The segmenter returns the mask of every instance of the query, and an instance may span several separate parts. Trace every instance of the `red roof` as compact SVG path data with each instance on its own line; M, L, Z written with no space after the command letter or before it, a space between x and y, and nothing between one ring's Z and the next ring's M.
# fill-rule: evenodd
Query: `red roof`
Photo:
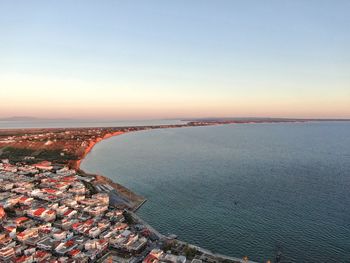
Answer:
M39 208L35 211L34 212L33 214L35 214L33 215L38 217L41 216L41 214L45 211L47 210L44 208Z
M158 260L154 255L150 254L143 260L143 262L148 263L158 262Z
M51 164L51 162L47 161L44 161L40 162L34 165L35 166L50 166Z
M65 182L69 181L69 182L77 180L76 179L76 177L74 176L67 176L65 177L64 178L63 176L62 181L67 181Z
M115 229L119 230L127 228L129 226L125 223L121 223L115 227L117 228Z
M17 237L24 237L25 233L25 231L22 232L17 234Z
M49 179L45 179L41 180L44 181L44 180L51 183L55 183L59 181L58 180L51 178L47 178Z
M0 206L0 219L4 217L6 214L2 206Z
M106 239L105 239L101 239L97 241L101 244L108 242L107 241Z
M43 228L42 230L41 228L41 232L46 233L46 234L51 233L51 229L47 228Z
M16 219L15 220L16 224L19 224L25 221L29 220L29 218L25 217L20 217Z
M74 245L74 241L70 240L66 242L65 245L66 247L70 247Z
M77 228L82 224L79 222L72 224L72 228Z
M19 199L20 202L24 202L30 198L24 196Z
M86 225L91 225L95 222L91 219L89 219L83 223Z
M73 213L73 210L69 210L65 212L64 215L64 216L68 216L72 211Z
M42 258L49 254L48 252L44 251L38 251L35 253L35 257L38 258Z
M5 226L4 229L5 229L10 232L11 232L15 229L17 228L13 226Z
M80 253L81 251L78 249L74 249L70 251L69 254L69 255L73 257Z
M45 188L44 191L46 191L48 193L56 193L56 190L54 189L49 188Z
M20 257L15 259L15 262L18 263L25 262L29 257L30 256L26 256L24 255Z

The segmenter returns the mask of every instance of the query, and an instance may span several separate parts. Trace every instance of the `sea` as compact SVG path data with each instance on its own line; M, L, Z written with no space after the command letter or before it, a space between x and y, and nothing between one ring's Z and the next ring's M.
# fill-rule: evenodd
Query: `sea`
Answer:
M274 261L277 253L281 253L282 257L281 262L350 262L350 122L302 122L294 123L236 124L201 127L193 127L151 130L128 133L105 140L97 144L82 163L82 168L87 172L103 174L148 199L137 213L146 221L164 234L175 234L182 240L222 254L238 257L246 256L250 259L260 262Z

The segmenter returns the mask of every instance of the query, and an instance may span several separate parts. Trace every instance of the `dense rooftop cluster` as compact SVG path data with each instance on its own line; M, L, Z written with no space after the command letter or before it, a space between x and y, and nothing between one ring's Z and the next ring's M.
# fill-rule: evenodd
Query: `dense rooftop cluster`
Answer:
M160 239L143 225L133 220L128 211L110 206L108 193L100 193L92 194L86 186L85 178L77 174L75 170L64 167L57 167L48 162L43 162L32 165L20 164L12 165L5 159L0 164L0 218L1 222L0 237L0 261L5 262L140 262L154 263L158 262L181 263L186 262L186 257L162 252ZM87 177L87 181L92 179Z

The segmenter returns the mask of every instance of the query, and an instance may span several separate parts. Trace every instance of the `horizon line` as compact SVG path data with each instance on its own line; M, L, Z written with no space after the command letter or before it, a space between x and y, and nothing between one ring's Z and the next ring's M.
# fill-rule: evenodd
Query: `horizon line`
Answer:
M231 120L239 120L248 119L255 120L259 119L284 120L337 120L350 121L350 116L349 118L329 117L313 117L309 118L305 117L282 117L260 116L250 116L222 117L218 116L196 117L180 117L176 118L172 117L170 118L166 117L162 118L119 118L89 117L78 117L70 118L60 117L50 118L46 117L24 116L11 116L9 117L0 117L0 121L108 121L112 122L113 121L135 121L158 120L170 120L193 121L198 121Z

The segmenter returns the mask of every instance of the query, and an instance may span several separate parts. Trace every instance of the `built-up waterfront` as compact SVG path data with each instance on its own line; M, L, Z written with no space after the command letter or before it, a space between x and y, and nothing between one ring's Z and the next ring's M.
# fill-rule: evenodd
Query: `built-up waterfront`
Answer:
M223 258L187 244L162 235L136 216L123 197L119 197L121 201L110 202L110 192L115 191L114 196L119 194L107 184L98 188L94 186L95 177L82 174L66 166L55 165L47 161L30 165L23 163L12 164L8 159L3 159L0 164L0 218L1 222L0 237L0 261L5 262L22 262L26 263L37 262L142 262L147 263L166 262L170 263L201 262L248 262L248 261Z

